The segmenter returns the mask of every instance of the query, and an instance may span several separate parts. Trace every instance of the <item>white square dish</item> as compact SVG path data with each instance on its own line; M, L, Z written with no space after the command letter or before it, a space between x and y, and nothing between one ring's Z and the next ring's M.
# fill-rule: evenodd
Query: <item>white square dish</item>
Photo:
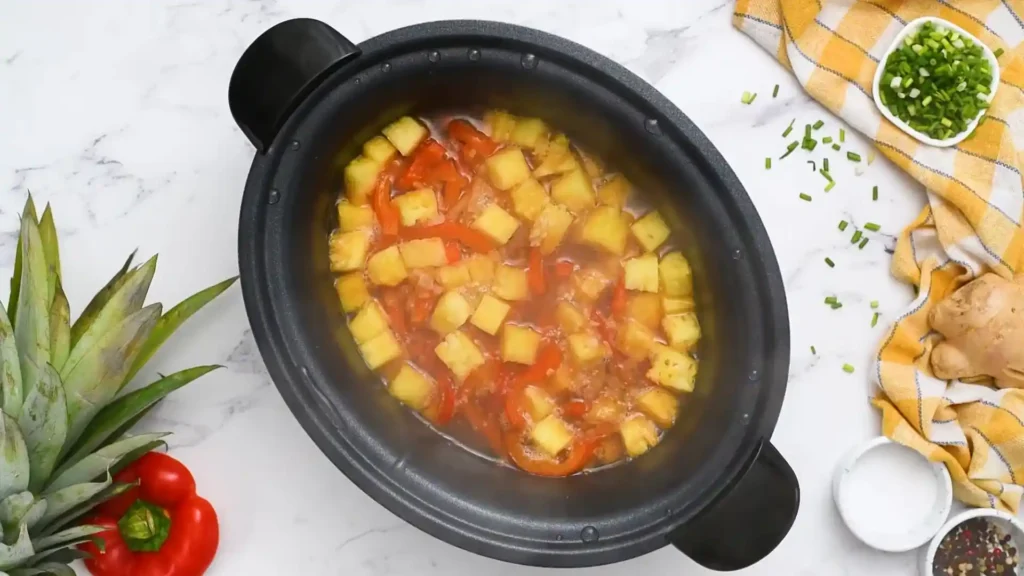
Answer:
M885 65L889 57L902 43L905 37L918 29L927 22L952 30L969 39L981 47L983 55L989 60L993 72L989 102L994 98L1000 82L1000 72L998 60L992 50L975 36L946 20L934 17L922 17L909 22L895 38L879 62L873 81L873 98L877 107L883 116L906 133L925 144L937 147L951 147L961 142L971 135L986 112L987 108L980 111L964 132L958 134L950 138L938 140L916 130L894 115L882 102L880 98L880 83L885 71Z

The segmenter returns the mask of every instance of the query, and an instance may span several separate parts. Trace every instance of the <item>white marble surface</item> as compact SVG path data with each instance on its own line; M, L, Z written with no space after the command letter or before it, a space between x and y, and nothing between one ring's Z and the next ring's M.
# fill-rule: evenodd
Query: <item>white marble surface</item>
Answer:
M356 42L402 25L443 18L481 18L511 21L562 35L611 57L652 82L696 122L730 162L756 204L773 241L785 279L792 323L792 366L785 404L773 440L795 469L802 483L802 508L788 539L771 555L744 575L914 575L915 555L875 553L859 543L842 527L831 500L829 476L841 451L877 433L878 416L868 403L867 367L887 317L909 302L912 293L889 278L885 236L874 236L862 252L836 229L839 220L876 221L890 234L911 219L924 201L922 189L881 158L857 178L852 165L834 155L832 171L839 183L829 195L801 152L765 171L764 156L778 156L787 143L779 135L794 117L798 128L821 117L834 135L839 124L808 98L775 62L731 27L732 0L697 0L592 2L391 0L374 2L211 0L175 2L8 0L0 7L0 276L11 270L17 217L27 191L54 204L63 243L66 289L76 315L132 248L162 255L151 295L169 304L236 271L236 231L240 196L253 151L231 119L226 98L229 73L246 45L270 25L298 15L324 19ZM235 288L193 321L151 362L149 375L198 363L221 362L227 367L174 394L149 418L148 427L173 430L172 451L193 468L202 492L216 504L222 520L222 543L211 576L246 574L447 575L528 575L542 571L495 562L446 545L400 521L357 489L323 457L297 424L268 378L250 334L239 290ZM631 561L589 571L602 575L707 573L674 550L665 549ZM870 300L880 300L883 322L870 329ZM821 301L828 294L840 295L845 308L832 312ZM738 103L744 89L760 93L752 107ZM864 144L851 134L846 147L867 154ZM880 186L880 200L871 202L871 186ZM853 376L842 372L844 362L857 367ZM799 201L799 192L813 194L813 203ZM837 262L835 270L824 266L825 255ZM776 83L782 85L777 100L769 94Z

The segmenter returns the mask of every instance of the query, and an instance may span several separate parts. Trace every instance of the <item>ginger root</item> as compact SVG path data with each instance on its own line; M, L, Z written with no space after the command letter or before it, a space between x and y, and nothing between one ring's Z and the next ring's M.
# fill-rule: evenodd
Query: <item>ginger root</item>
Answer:
M1011 282L995 274L988 273L963 286L933 308L928 316L932 328L944 336L945 340L935 346L930 358L932 370L937 378L954 379L982 376L992 377L1000 388L1024 388L1024 276Z

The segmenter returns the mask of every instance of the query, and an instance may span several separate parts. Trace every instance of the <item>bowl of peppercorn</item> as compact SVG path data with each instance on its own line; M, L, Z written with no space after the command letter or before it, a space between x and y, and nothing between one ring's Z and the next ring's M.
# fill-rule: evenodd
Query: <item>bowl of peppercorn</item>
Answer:
M922 560L921 571L922 576L1020 576L1020 545L1024 543L1024 524L1014 516L994 509L973 509L957 515L944 525L935 536L928 547Z

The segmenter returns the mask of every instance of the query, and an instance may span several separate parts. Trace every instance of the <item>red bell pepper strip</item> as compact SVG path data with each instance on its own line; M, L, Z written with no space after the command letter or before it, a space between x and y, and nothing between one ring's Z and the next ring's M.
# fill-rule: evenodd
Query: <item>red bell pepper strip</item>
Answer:
M521 373L516 379L517 383L523 386L532 383L541 382L547 378L550 372L558 369L562 362L562 354L558 346L552 343L545 343L538 352L534 364Z
M450 207L456 203L460 198L464 189L469 183L468 179L460 173L454 161L449 159L436 167L434 175L436 180L444 183L443 190L443 199L445 207Z
M391 200L391 189L392 177L387 174L382 174L378 180L372 198L372 205L380 224L382 233L386 236L392 236L398 233L400 223L398 210L393 204Z
M109 528L94 537L104 542L101 547L91 541L79 546L92 556L84 562L94 576L201 576L212 563L219 543L219 527L216 513L210 503L197 495L194 478L184 465L166 454L149 452L114 476L115 482L130 483L138 482L138 486L97 507L97 515L85 523Z
M532 247L529 254L528 269L527 275L528 285L532 294L537 295L543 295L546 291L545 272L544 268L543 255L538 247Z
M575 265L571 261L565 260L561 260L556 263L554 268L555 276L560 279L567 279L575 270Z
M402 228L399 234L401 238L406 240L428 238L438 238L457 241L465 245L472 250L479 253L487 253L496 248L495 242L488 236L470 227L454 222L444 222L439 224L424 226L414 226Z
M589 409L588 403L581 399L572 399L562 405L562 410L565 415L572 418L579 418L585 415Z
M517 434L507 434L505 440L505 447L513 463L520 468L535 475L553 477L564 477L578 472L584 468L591 459L597 446L597 441L589 438L576 438L570 446L565 458L561 461L548 458L536 457L526 452Z
M628 301L624 278L624 274L620 274L620 277L614 287L610 306L613 316L618 319L622 318L626 313Z
M476 166L498 149L498 144L486 135L478 130L466 120L457 119L450 122L447 127L448 135L459 144L461 154L469 166Z
M505 414L510 426L515 430L521 430L525 428L527 424L525 401L524 387L519 386L514 386L505 392Z
M402 190L408 190L429 185L428 179L433 168L445 158L446 150L442 145L432 138L427 138L417 149L413 155L412 160L403 173L396 182L396 186Z
M435 420L436 424L441 425L445 425L451 420L454 415L456 398L451 377L447 376L437 381L438 389L438 395Z
M452 240L445 241L446 256L448 264L452 264L461 260L461 250L457 241Z
M407 333L407 325L405 315L405 308L402 295L399 290L395 289L382 290L381 297L383 307L389 318L391 326L400 338L404 337Z

